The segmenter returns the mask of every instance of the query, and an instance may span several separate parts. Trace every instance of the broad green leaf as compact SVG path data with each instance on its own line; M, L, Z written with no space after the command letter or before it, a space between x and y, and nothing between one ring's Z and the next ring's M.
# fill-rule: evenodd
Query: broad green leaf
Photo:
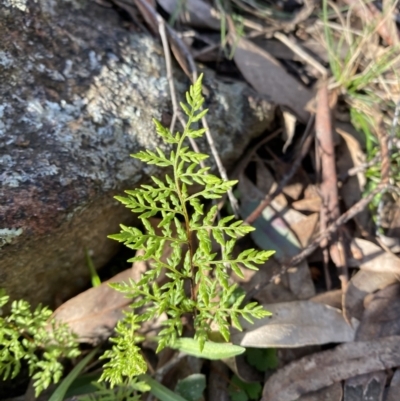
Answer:
M227 343L217 343L209 341L206 341L204 345L203 351L200 350L200 345L198 341L194 339L190 338L179 338L171 347L187 354L201 358L213 360L217 360L236 356L241 354L245 352L245 348L235 345Z
M188 376L181 380L179 380L175 388L175 392L177 393L189 401L198 401L203 398L203 393L206 387L206 378L204 374L193 374Z
M246 359L249 364L254 367L261 372L265 372L269 369L277 369L279 362L277 354L277 350L274 348L268 348L264 349L256 348L246 348Z
M232 401L238 401L257 400L260 398L262 390L261 384L257 382L255 383L247 383L241 380L238 376L234 375L231 380L228 390L230 396Z

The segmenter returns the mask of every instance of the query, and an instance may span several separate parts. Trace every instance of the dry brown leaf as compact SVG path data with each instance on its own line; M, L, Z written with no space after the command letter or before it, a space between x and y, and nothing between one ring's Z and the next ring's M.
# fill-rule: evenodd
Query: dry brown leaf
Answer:
M128 269L100 285L83 292L69 300L59 307L53 314L56 321L67 323L73 332L77 335L80 342L96 344L106 339L111 335L116 324L123 316L123 310L127 309L132 300L125 297L125 295L111 288L108 284L112 282L116 282L129 281L132 277L133 269Z
M382 399L387 377L387 374L383 371L379 371L371 373L356 376L345 381L344 390L344 396L343 401L367 401L372 400L381 401Z
M279 40L272 38L256 37L252 40L255 44L267 52L272 56L278 59L285 60L294 60L296 54L288 47Z
M302 396L294 401L341 401L342 399L343 391L341 383L336 383L324 388L314 392Z
M317 295L311 298L310 301L319 303L327 305L340 310L342 307L342 290L330 290L332 291L327 291Z
M356 334L356 339L359 341L363 341L387 336L400 335L400 284L396 283L385 288L375 293L372 298L366 306L364 313Z
M286 184L282 189L282 193L294 201L298 200L305 195L303 193L310 182L310 178L308 174L300 167L299 167ZM275 180L276 182L280 182L287 179L287 175L289 174L292 167L292 163L286 163L280 160L278 163L275 159L271 160L264 161L270 169L274 172ZM298 154L301 150L298 145L296 145L297 150L293 152Z
M292 179L282 190L283 194L284 194L294 200L299 199L303 192L304 188L304 181L300 183L299 181L295 182L294 183Z
M296 210L300 211L311 212L320 212L322 202L320 197L314 197L312 198L304 199L297 201L293 202L291 206Z
M385 273L365 271L358 271L351 279L345 290L343 297L343 312L347 320L349 320L353 317L359 320L362 319L364 308L364 300L367 295L385 287L398 281L396 275L392 273Z
M128 308L132 300L125 297L125 295L111 288L108 284L112 282L119 282L132 280L138 281L143 273L148 269L148 262L139 261L133 264L131 269L128 269L98 286L81 293L60 306L53 314L56 320L61 321L68 324L73 332L78 335L79 341L95 344L107 338L111 335L116 324L123 316L123 311ZM158 319L145 322L141 330L148 333L155 330L166 317L162 314ZM149 221L158 234L161 231L158 227L160 219L152 218ZM173 250L169 247L165 247L161 260L165 262ZM160 286L167 279L163 273L157 281ZM138 254L144 254L143 250L139 250Z
M181 11L178 19L182 23L196 28L211 29L219 31L221 28L221 22L219 17L218 19L218 12L208 4L201 0L187 0L183 1L179 0L157 0L157 3L167 12L172 15L174 14L179 7L181 7Z
M275 259L271 258L264 264L260 266L258 271L252 276L249 282L242 284L243 289L247 292L251 291L253 288L261 283L266 284L261 291L257 293L254 297L259 303L270 304L274 303L295 301L297 299L296 295L291 292L287 275L282 277L282 279L278 282L270 282L271 278L276 275L281 271L281 267ZM292 274L298 274L297 272Z
M284 137L285 143L282 150L284 154L285 153L286 153L287 148L291 145L295 134L296 122L297 120L295 116L291 113L283 110L282 112L284 124Z
M263 210L262 214L253 224L256 229L251 235L255 243L262 249L272 249L275 251L274 258L281 262L287 258L298 253L301 248L301 244L294 231L290 229L290 225L296 222L303 220L306 216L289 208L285 197L281 194L272 201L270 205ZM289 271L287 274L289 286L298 299L307 299L315 295L315 289L310 274L307 263L303 262ZM243 217L248 217L258 204L260 200L264 197L264 193L249 180L246 176L242 175L239 181L239 190L241 194L241 201L240 212ZM271 182L268 178L268 183L273 187L274 182Z
M339 346L332 350L322 352L303 358L288 365L276 372L265 384L261 401L292 401L307 393L318 390L358 374L374 372L378 370L389 369L400 365L400 336L393 336L371 341L347 343Z
M300 347L308 345L317 345L329 343L337 343L353 341L358 321L352 319L353 327L347 324L342 315L341 311L325 305L309 301L296 301L265 305L265 309L271 311L273 316L257 320L252 324L244 320L242 321L243 332L233 330L231 338L233 343L244 346L262 348L271 348L273 347L284 348Z
M349 266L358 267L363 270L365 270L382 273L400 274L400 258L391 253L385 251L377 245L369 241L359 238L355 238L353 241L356 246L362 253L362 258L360 259L349 258Z
M314 213L308 216L307 216L300 221L295 223L291 225L291 229L295 232L300 242L302 247L304 248L310 243L313 236L317 231L318 224L319 218L319 213Z
M212 360L209 367L210 373L207 384L208 384L208 396L207 401L231 401L228 391L229 380L227 379L229 376L229 370L227 366L220 361L216 361Z
M253 87L256 91L267 96L276 104L288 107L302 121L307 123L309 114L306 110L307 103L311 100L313 96L312 92L307 89L284 69L281 64L277 60L264 50L247 39L234 37L231 31L230 40L231 44L235 49L234 56L234 60L237 66L245 78Z
M387 248L392 252L398 254L396 253L400 253L400 236L392 237L394 236L389 236L379 233L379 243L386 247Z
M232 358L224 359L223 361L231 370L233 372L243 381L248 383L249 382L259 382L263 381L263 373L262 373L250 365L248 363L246 359L245 355L240 355Z
M397 369L394 374L391 381L385 400L386 401L398 401L400 390L400 369Z

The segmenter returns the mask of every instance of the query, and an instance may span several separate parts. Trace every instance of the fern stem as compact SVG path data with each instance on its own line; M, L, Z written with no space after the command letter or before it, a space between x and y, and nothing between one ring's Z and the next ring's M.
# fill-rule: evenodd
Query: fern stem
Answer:
M186 234L187 238L187 243L189 251L189 259L191 275L190 279L191 295L191 299L196 302L195 275L195 267L193 262L194 254L193 244L192 237L192 232L190 226L190 220L188 212L186 206L186 201L183 197L180 184L178 168L179 162L179 157L180 151L184 141L187 136L188 130L192 123L192 119L194 111L192 106L192 112L188 119L187 123L177 146L176 156L174 163L174 177L177 194L180 201L185 221ZM196 317L196 309L194 309L194 314Z

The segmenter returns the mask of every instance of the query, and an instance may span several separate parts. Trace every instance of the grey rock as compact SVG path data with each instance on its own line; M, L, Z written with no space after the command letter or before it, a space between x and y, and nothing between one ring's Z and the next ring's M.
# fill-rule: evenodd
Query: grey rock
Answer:
M125 29L117 13L92 1L20 0L0 0L0 282L0 287L5 287L13 299L20 298L52 304L58 299L63 300L83 287L89 275L85 260L85 248L92 250L95 267L103 266L117 250L117 243L106 238L107 234L118 232L118 223L132 224L133 215L114 200L113 195L141 184L160 172L155 168L146 167L128 156L142 149L162 146L153 129L152 117L168 125L171 118L171 104L163 54L157 39ZM274 106L241 83L225 83L209 70L205 69L204 91L209 112L208 121L224 164L229 169L251 139L270 127L274 116ZM190 83L178 68L174 69L176 87L181 98ZM199 143L200 148L209 153L204 141Z

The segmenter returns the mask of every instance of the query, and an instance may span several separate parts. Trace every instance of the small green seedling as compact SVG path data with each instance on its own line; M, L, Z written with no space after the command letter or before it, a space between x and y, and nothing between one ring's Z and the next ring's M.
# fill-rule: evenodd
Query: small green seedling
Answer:
M230 396L232 401L241 401L258 400L260 397L262 392L262 388L261 384L257 382L253 383L247 383L241 380L238 376L234 375L231 380L230 384L228 388L228 392Z

